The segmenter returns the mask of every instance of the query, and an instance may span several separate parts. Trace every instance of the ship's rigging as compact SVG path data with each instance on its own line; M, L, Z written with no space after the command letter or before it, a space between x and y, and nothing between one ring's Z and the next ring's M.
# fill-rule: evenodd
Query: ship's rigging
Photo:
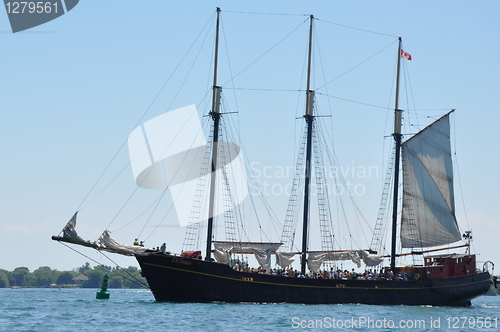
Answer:
M328 168L324 166L324 157L320 152L321 148L327 141L319 135L320 123L316 120L322 115L314 113L319 109L315 106L316 92L311 86L311 79L313 28L314 16L305 21L310 23L308 42L306 90L299 93L305 94L305 129L302 136L304 140L300 145L292 186L295 190L291 193L284 225L279 225L278 219L267 203L263 202L269 220L283 230L279 238L281 242L272 242L264 232L259 218L254 216L259 228L260 242L281 243L285 253L300 253L301 268L303 275L307 268L308 254L327 253L332 253L330 258L325 254L322 259L344 259L336 256L335 252L352 251L362 256L357 250L368 249L368 244L364 247L356 243L351 243L351 248L341 248L345 243L340 243L335 227L325 172ZM251 244L250 234L245 230L248 226L246 214L237 208L238 204L232 197L233 192L229 184L229 179L226 168L222 167L219 173L221 185L217 188L215 177L218 163L226 165L235 157L226 154L226 145L217 143L224 142L240 141L230 137L220 124L230 118L232 112L229 108L221 111L222 86L218 85L217 77L218 43L218 33L215 44L212 92L212 104L209 110L207 120L213 120L212 132L203 151L203 161L200 174L211 174L209 183L200 176L194 198L194 206L190 211L193 222L188 223L182 249L183 251L198 248L203 240L202 232L206 232L206 243L205 256L208 261L212 258L212 241L219 236L214 225L216 190L220 190L223 201L225 239L218 248L226 251L229 243ZM391 170L395 175L386 177L381 206L392 206L393 210L393 219L391 253L391 268L395 270L395 258L398 254L395 242L398 222L398 195L400 189L398 185L390 185L391 179L398 183L399 166L398 164L400 147L402 143L401 122L401 111L398 105L399 85L396 85L395 126L394 134L395 142L395 153L391 160L396 164ZM308 240L309 235L311 208L310 204L311 185L314 180L316 185L317 207L320 239L318 248L312 248ZM381 207L369 251L373 253L382 254L384 250L384 227L381 222L384 218ZM99 241L93 242L84 241L80 243L91 243L100 251L99 243L111 250L126 252L127 248L114 248L115 243L102 235ZM161 195L156 201L149 218L152 219L168 187L168 184ZM399 67L401 48L401 38L399 40L397 81L399 81ZM199 220L204 219L203 214L208 215L208 226L200 226ZM350 224L353 218L343 221L351 239ZM335 153L328 147L327 159L331 162ZM236 250L238 246L233 246L234 253L250 253L249 249ZM388 204L389 194L392 189L395 198L392 205ZM207 200L200 192L208 188L210 193ZM339 200L341 214L345 215L344 202ZM227 82L232 82L244 71L240 71ZM219 11L217 11L217 32L219 29ZM302 231L297 231L297 224L302 225ZM301 235L302 239L297 241L295 235ZM208 211L203 207L208 202ZM297 29L293 29L284 39ZM369 56L362 64L374 56ZM276 253L278 249L268 249ZM252 65L263 57L261 55ZM344 180L340 179L338 183L342 184ZM138 236L142 236L143 227ZM332 80L322 85L327 86ZM252 210L258 209L253 205Z

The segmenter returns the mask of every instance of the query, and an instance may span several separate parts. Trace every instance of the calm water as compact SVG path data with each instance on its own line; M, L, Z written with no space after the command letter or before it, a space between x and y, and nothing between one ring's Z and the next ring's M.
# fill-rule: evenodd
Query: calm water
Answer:
M245 330L264 331L312 330L323 331L333 330L356 331L466 331L481 330L500 331L500 297L482 297L473 301L473 306L469 308L434 307L418 306L414 307L402 306L336 305L260 304L191 304L155 303L152 295L149 291L135 290L110 290L111 296L109 300L95 300L96 289L0 289L0 331L188 331L241 331Z

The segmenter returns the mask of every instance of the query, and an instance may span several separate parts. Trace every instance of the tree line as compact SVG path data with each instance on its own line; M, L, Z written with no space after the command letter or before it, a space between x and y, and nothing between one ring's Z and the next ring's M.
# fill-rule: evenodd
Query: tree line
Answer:
M46 266L40 267L32 272L26 267L18 267L11 271L0 269L0 288L13 287L67 287L100 288L102 280L105 273L108 272L109 280L109 288L141 288L148 285L146 279L141 276L140 272L136 267L130 266L127 268L112 267L104 265L98 265L92 268L88 262L83 265L70 271L59 271ZM75 281L74 277L79 277Z

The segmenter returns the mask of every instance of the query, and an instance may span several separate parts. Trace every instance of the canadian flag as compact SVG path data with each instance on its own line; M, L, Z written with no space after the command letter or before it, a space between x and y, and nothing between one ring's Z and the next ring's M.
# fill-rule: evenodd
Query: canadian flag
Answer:
M401 57L406 59L408 60L412 60L412 56L408 53L407 53L403 50L401 48L400 53L400 55Z

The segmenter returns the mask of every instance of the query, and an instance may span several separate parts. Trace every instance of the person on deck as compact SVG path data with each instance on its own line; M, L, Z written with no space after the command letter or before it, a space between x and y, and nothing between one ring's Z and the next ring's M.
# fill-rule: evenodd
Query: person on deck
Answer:
M163 243L161 247L160 246L160 250L164 255L166 252L166 243Z

